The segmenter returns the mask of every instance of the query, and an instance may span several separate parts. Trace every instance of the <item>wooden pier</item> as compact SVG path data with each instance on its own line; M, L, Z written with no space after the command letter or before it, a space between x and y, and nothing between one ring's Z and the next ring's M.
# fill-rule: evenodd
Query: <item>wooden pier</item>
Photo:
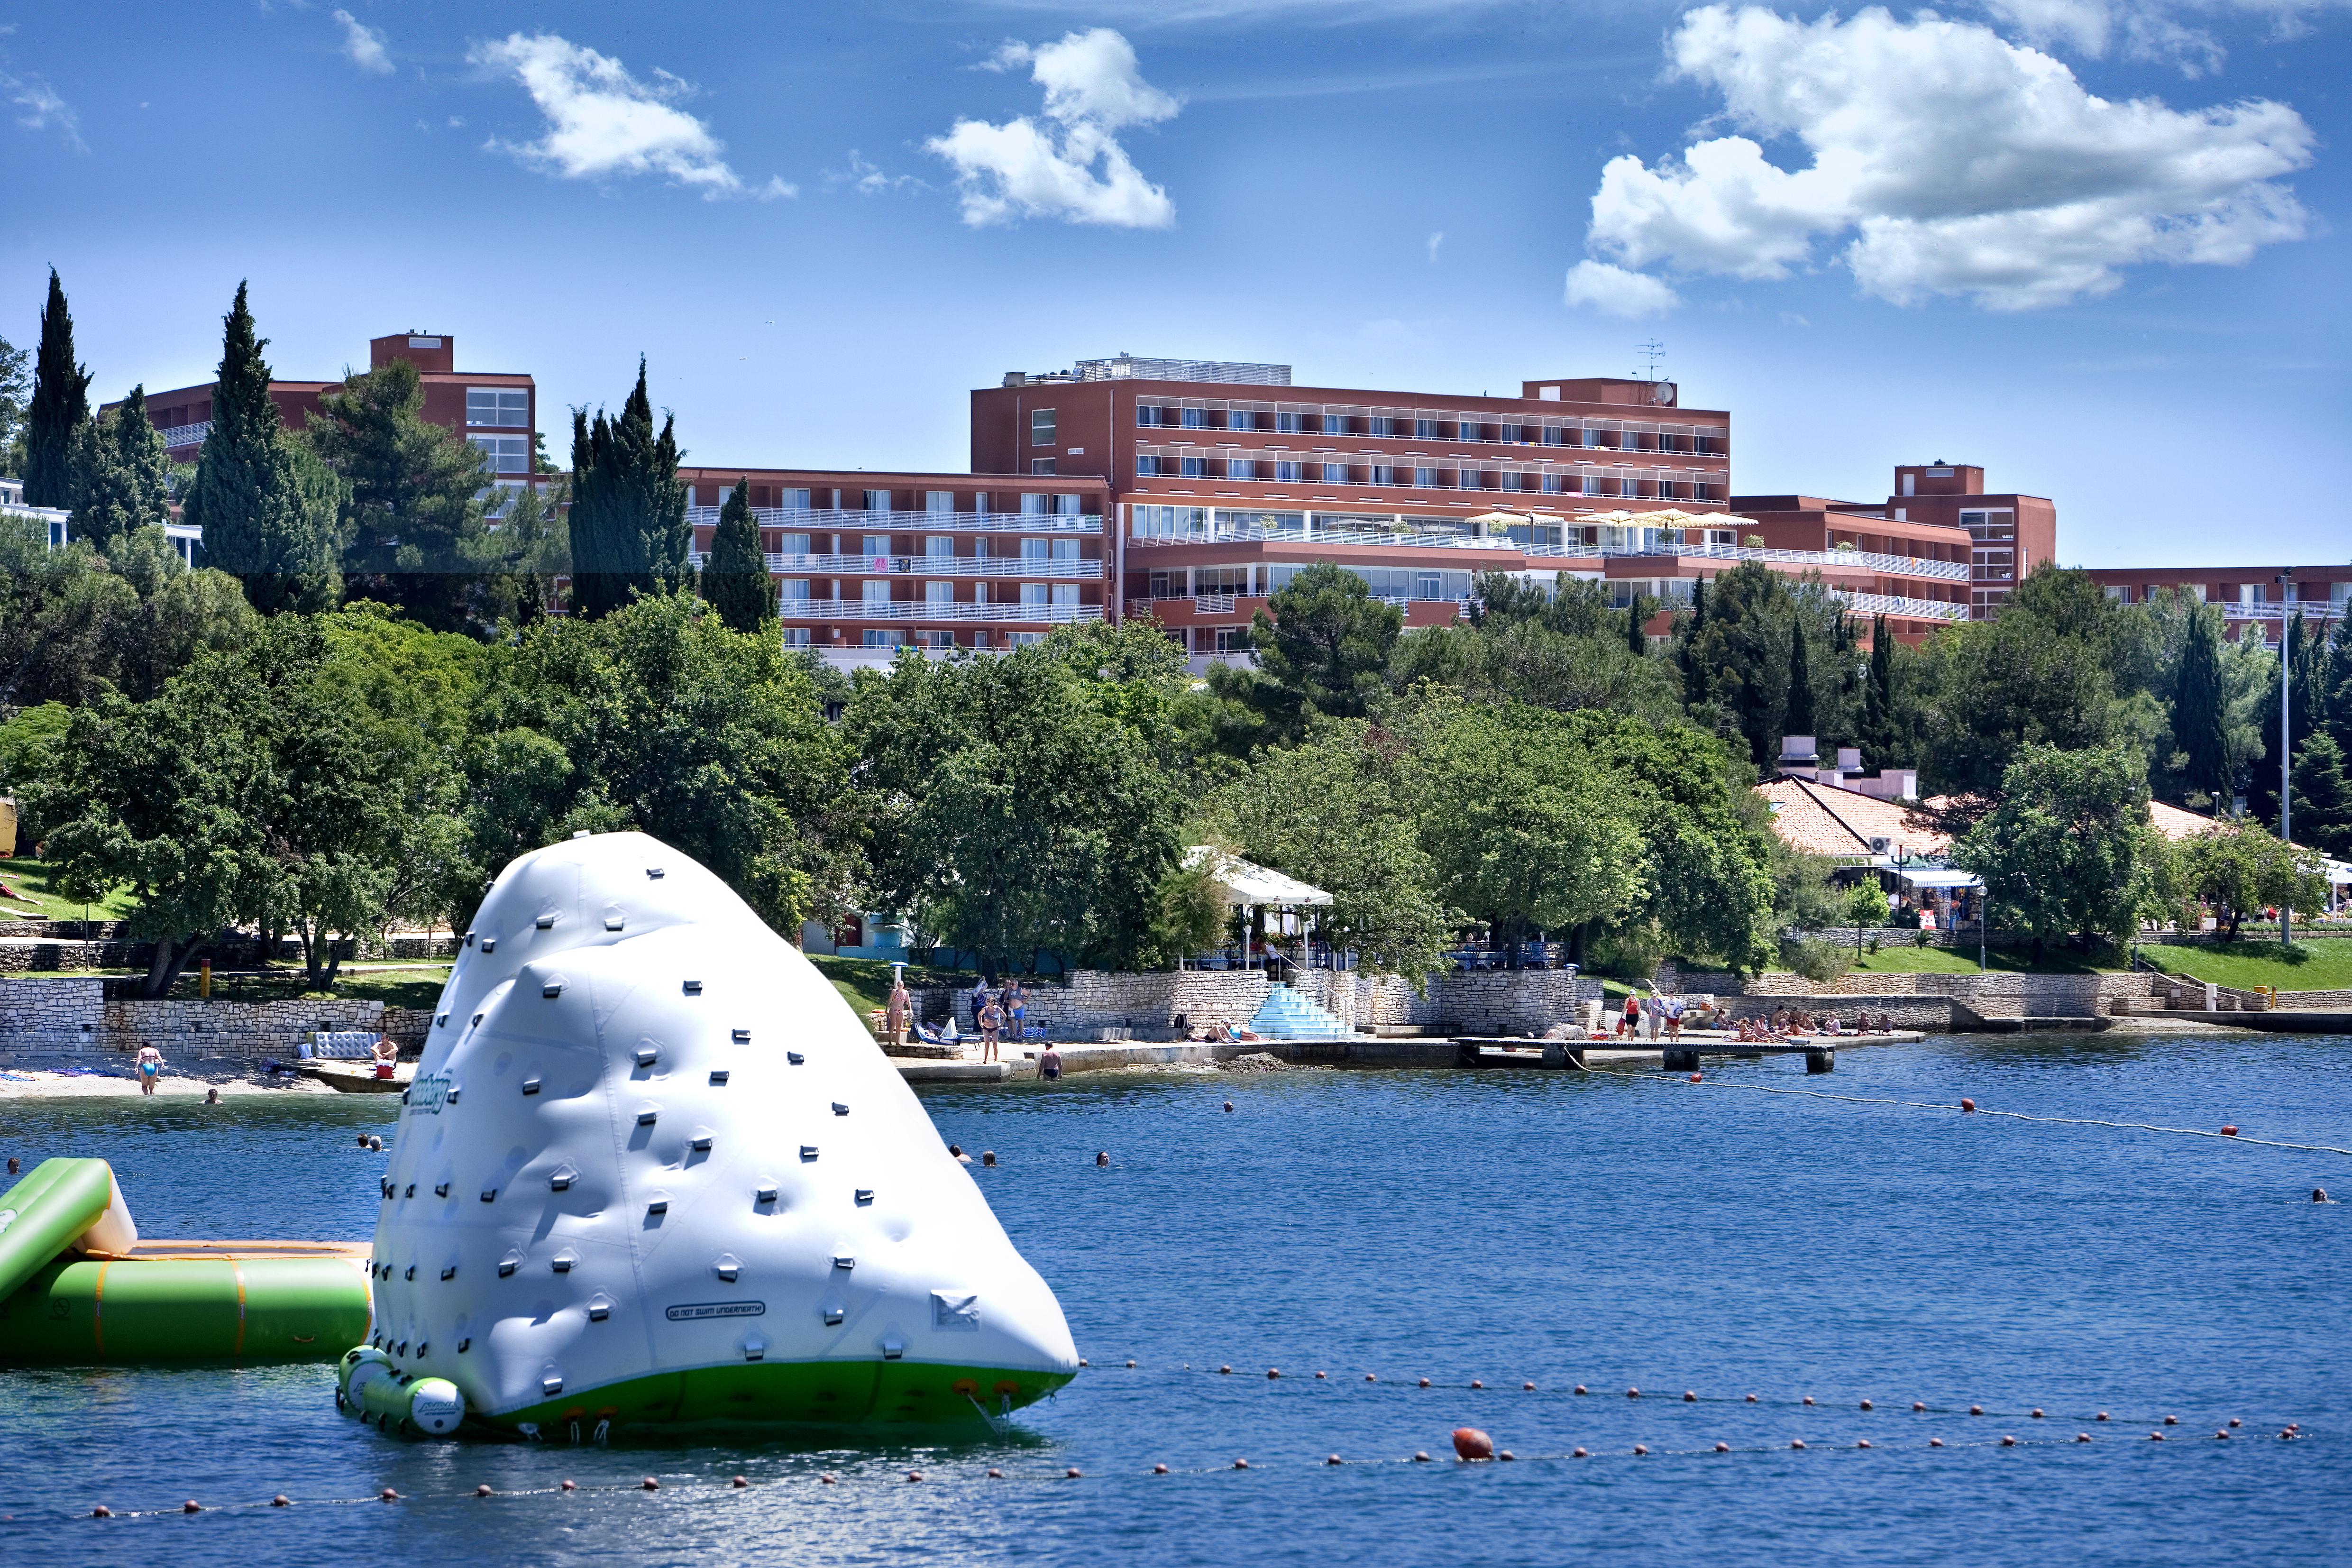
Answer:
M1455 1065L1467 1068L1520 1068L1573 1070L1586 1068L1588 1053L1661 1054L1665 1071L1698 1071L1701 1057L1755 1058L1771 1056L1802 1056L1808 1074L1832 1073L1839 1044L1881 1044L1914 1042L1926 1037L1917 1031L1895 1031L1886 1035L1818 1037L1805 1039L1765 1042L1742 1041L1727 1035L1686 1033L1678 1040L1545 1040L1524 1037L1462 1037L1455 1039Z

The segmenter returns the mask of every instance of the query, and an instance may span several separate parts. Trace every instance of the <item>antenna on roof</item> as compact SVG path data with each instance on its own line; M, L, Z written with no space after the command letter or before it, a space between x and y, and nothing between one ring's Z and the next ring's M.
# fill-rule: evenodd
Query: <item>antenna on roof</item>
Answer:
M1644 355L1647 364L1643 367L1637 367L1634 373L1635 378L1654 382L1658 380L1658 368L1664 353L1664 345L1653 337L1636 347L1637 352Z

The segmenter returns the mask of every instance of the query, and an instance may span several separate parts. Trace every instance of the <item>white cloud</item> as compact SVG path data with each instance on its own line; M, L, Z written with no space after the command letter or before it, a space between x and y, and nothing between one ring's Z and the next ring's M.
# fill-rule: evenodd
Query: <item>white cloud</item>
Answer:
M1652 166L1630 155L1611 160L1593 197L1590 250L1629 269L1654 266L1766 280L1811 266L1818 243L1848 240L1838 256L1865 291L1901 304L1949 295L1998 310L2042 309L2114 290L2126 267L2149 263L2241 265L2263 246L2303 237L2307 215L2278 178L2311 162L2314 133L2290 107L2263 100L2181 112L2150 98L2116 102L2090 95L2063 63L1975 26L1924 14L1902 23L1879 7L1806 24L1761 8L1717 5L1688 14L1668 42L1673 72L1721 92L1726 121L1746 132L1703 139ZM1761 142L1786 137L1802 144L1811 163L1791 170L1770 161Z
M1118 31L1097 27L1034 48L1019 41L1004 44L983 66L1000 71L1029 65L1033 79L1045 88L1044 113L1050 125L1022 115L1003 124L959 119L947 135L929 139L925 147L956 170L964 221L976 226L1029 216L1055 216L1070 222L1131 227L1165 227L1173 224L1174 209L1163 188L1144 179L1114 133L1124 128L1165 121L1179 112L1181 100L1143 81L1134 49Z
M491 139L490 148L508 152L526 164L568 179L587 179L654 174L702 192L708 199L748 194L766 200L796 194L796 188L778 177L751 191L721 155L725 148L704 122L676 105L693 91L689 84L658 68L651 85L633 77L622 61L551 34L517 35L475 47L467 57L471 64L509 73L525 87L547 121L546 133L538 141L518 145Z
M1615 317L1634 318L1662 314L1681 303L1678 296L1670 286L1650 276L1589 258L1577 264L1567 275L1564 298L1570 307L1588 307Z
M55 131L70 146L79 151L87 150L79 135L78 114L39 75L20 77L0 70L0 96L17 110L17 123L27 129Z
M371 74L392 74L395 68L387 50L387 37L383 31L361 23L348 11L337 9L331 16L344 30L343 53L363 72Z
M1437 260L1439 252L1445 237L1443 231L1435 231L1429 236L1426 244L1426 247L1429 262L1433 265Z
M2009 25L2022 39L2043 47L2061 47L2094 58L2115 53L2127 59L2171 64L2190 79L2220 70L2226 51L2207 29L2181 21L2183 12L2203 16L2220 13L2267 20L2273 37L2293 38L2306 31L2311 18L2323 12L2344 10L2352 0L1979 0L1987 12Z

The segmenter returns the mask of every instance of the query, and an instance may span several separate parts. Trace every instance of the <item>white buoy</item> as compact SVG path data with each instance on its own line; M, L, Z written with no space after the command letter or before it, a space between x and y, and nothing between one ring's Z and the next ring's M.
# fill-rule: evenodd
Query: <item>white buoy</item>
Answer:
M975 1422L1038 1399L1076 1374L1076 1348L1054 1294L1013 1247L964 1167L950 1155L920 1104L833 986L707 868L645 835L626 832L565 840L512 862L486 898L440 998L388 1163L373 1247L376 1346L394 1377L447 1381L464 1416L551 1436L665 1424L870 1421Z

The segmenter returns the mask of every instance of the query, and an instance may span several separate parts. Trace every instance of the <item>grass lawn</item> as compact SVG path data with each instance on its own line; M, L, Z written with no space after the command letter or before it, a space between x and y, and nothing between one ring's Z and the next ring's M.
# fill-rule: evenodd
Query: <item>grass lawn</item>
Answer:
M212 989L213 999L240 1002L269 1002L330 995L350 1000L380 1000L389 1006L426 1009L434 1005L451 969L448 963L393 967L341 968L331 993L316 993L307 989L307 973L299 964L256 973L215 974ZM170 995L173 1000L193 1000L198 996L199 973L192 966L179 976Z
M1855 965L1856 972L1889 973L1977 973L1979 966L1976 950L1884 946L1878 953L1867 954ZM2030 947L1991 948L1989 955L1990 970L1997 972L2074 974L2117 971L2124 967L2122 963L2089 962L2084 956L2054 947L2046 948L2042 964L2032 964Z
M2352 939L2328 938L2284 948L2276 942L2246 942L2206 947L2179 946L2143 946L2142 955L2167 971L2236 988L2274 985L2283 990L2330 990L2352 988Z
M29 858L0 858L0 880L15 892L29 895L31 902L0 898L0 918L41 914L52 919L83 919L85 905L67 900L51 890L56 867ZM121 919L129 912L128 896L119 893L105 900L87 906L89 919Z
M891 984L891 963L882 961L809 953L808 958L831 983L863 1020L867 1012L886 1005ZM977 977L969 972L938 970L909 964L905 973L910 989L929 985L970 986Z

